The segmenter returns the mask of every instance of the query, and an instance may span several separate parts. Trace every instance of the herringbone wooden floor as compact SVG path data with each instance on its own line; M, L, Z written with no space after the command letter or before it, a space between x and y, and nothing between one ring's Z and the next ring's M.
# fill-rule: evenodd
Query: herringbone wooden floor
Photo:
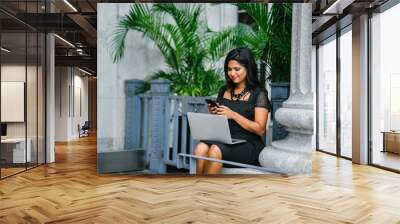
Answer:
M66 144L57 144L56 153L57 163L40 167L7 179L0 181L0 223L374 223L400 223L400 175L375 168L366 166L352 165L350 161L340 159L321 153L314 153L314 170L312 174L287 177L274 175L194 177L170 176L98 175L96 171L96 139L92 137Z

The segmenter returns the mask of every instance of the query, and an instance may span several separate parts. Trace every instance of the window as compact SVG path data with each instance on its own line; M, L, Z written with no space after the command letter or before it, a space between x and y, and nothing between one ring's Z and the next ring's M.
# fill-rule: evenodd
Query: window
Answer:
M371 61L371 97L370 101L371 107L371 112L370 117L371 123L370 127L372 146L372 162L373 164L397 170L400 170L400 133L397 135L393 135L391 140L384 139L384 132L389 132L392 130L400 130L400 64L398 59L400 50L400 31L397 27L400 20L400 6L399 4L379 14L375 14L371 19ZM394 150L389 149L386 144L390 144L394 143Z
M8 102L2 102L0 106L1 114L7 115L1 118L2 129L2 140L0 146L0 178L2 178L18 173L45 163L45 61L46 57L45 46L45 35L21 22L16 21L12 16L0 12L0 16L4 21L0 25L0 42L1 50L0 65L1 99L9 99ZM21 12L36 13L42 12L41 5L44 5L45 1L25 2L20 1L16 4L12 2L7 3L19 7ZM14 103L13 107L19 110L11 109L9 105ZM9 98L18 99L14 102Z
M351 25L348 28L344 30L340 37L340 137L340 154L345 157L352 158L352 38Z
M318 75L317 107L318 111L317 117L318 133L317 146L319 150L337 155L346 158L351 159L352 155L352 26L348 25L336 34L323 41L319 44L317 61Z
M320 150L332 153L336 153L336 36L333 36L324 43L319 46L318 51L318 105L319 109L318 120L318 144Z

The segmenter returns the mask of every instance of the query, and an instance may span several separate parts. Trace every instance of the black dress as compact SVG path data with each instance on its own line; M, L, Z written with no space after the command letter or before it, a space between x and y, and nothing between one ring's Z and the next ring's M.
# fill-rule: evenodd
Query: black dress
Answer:
M245 139L247 142L231 145L213 141L202 141L209 145L215 144L220 148L222 155L222 160L226 160L231 161L248 164L258 165L258 155L265 146L264 140L259 136L242 128L237 122L230 118L228 121L231 134L231 137L237 139ZM254 90L250 90L250 96L247 101L227 99L223 97L226 90L224 87L218 94L217 102L221 105L228 106L231 110L236 112L250 120L254 121L254 117L255 107L263 107L270 111L271 111L271 106L268 97L267 90L258 88ZM231 166L224 164L226 168Z

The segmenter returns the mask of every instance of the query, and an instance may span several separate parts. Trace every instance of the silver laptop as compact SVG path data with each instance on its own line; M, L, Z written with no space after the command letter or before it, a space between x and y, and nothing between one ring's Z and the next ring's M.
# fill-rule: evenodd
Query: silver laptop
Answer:
M188 112L187 114L191 133L192 137L197 140L204 140L215 141L227 144L236 144L246 142L246 140L234 139L231 138L230 130L229 129L228 120L226 116L201 113L196 113Z

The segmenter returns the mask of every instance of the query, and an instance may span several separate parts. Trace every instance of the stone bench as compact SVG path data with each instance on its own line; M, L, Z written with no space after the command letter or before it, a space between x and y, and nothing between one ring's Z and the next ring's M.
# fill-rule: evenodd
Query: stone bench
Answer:
M270 173L279 174L284 174L276 170L259 166L252 165L234 162L225 160L221 160L207 157L193 155L189 154L180 153L178 154L182 159L186 158L190 158L189 165L190 174L196 174L196 160L204 160L222 163L231 165L236 166L242 168L224 168L221 170L221 174L266 174ZM290 174L286 174L284 175L288 175Z

